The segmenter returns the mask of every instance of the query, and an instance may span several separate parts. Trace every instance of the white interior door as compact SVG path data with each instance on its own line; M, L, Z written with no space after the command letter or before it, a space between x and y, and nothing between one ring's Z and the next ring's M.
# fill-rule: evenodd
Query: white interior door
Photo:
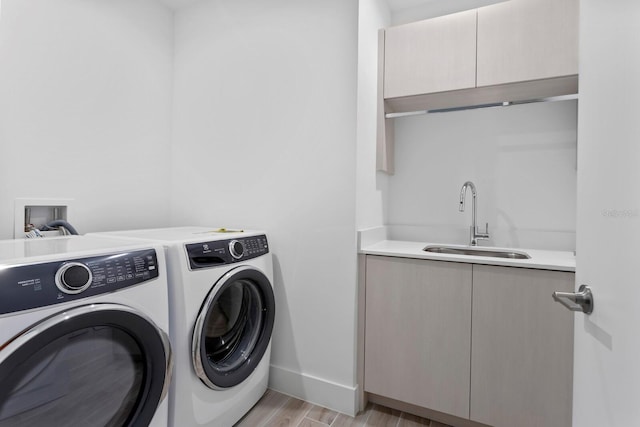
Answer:
M623 427L640 426L640 2L636 0L581 0L580 47L580 88L578 140L577 284L589 284L594 294L594 312L590 316L576 313L573 427Z

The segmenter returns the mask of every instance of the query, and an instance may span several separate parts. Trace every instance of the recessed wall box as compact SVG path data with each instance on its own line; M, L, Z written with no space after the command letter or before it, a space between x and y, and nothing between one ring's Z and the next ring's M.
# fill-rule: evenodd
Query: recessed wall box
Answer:
M58 220L69 221L69 208L73 199L36 199L20 198L15 200L14 225L14 238L25 238L27 233L35 229L41 230L47 224L53 221ZM46 237L51 236L58 236L62 233L58 231L42 231L42 235Z

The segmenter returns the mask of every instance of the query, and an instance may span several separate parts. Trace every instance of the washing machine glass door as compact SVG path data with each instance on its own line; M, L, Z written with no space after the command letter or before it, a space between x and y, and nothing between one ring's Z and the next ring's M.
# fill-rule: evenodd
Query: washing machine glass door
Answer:
M0 347L0 427L41 426L84 426L145 426L149 424L157 407L166 394L171 368L171 352L167 337L149 318L129 307L113 304L95 304L74 308L44 320Z
M206 299L197 318L193 333L192 348L193 365L198 376L209 387L215 389L225 389L239 384L251 375L263 357L269 345L275 316L275 303L272 286L268 278L258 269L248 266L242 266L229 271L213 287Z

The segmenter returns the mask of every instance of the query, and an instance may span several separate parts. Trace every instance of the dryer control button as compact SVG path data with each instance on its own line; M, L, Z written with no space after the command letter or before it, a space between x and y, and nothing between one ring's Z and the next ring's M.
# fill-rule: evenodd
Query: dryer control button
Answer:
M93 278L91 270L84 264L76 262L70 262L62 265L56 273L55 278L56 286L63 292L69 294L77 294L82 292L90 286Z
M229 243L229 249L232 256L236 259L241 259L244 254L244 247L242 243L240 241L236 240L231 240Z

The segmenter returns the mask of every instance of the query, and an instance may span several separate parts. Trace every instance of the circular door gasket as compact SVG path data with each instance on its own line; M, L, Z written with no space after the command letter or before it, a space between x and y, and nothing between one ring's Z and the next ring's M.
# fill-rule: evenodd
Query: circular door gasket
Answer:
M18 388L30 370L29 359L40 352L55 341L91 328L112 328L126 334L139 350L141 354L134 356L143 359L138 362L143 366L142 375L135 402L124 415L120 413L118 424L131 427L146 426L150 423L160 403L166 395L172 371L172 353L167 335L147 316L133 308L118 304L92 304L73 308L44 319L15 337L10 341L0 346L0 391L0 408L10 399L14 389ZM73 412L63 415L73 424ZM41 425L50 425L50 420L42 420ZM95 387L100 387L100 383L96 383Z
M226 389L241 383L252 374L262 359L269 345L275 318L275 300L271 283L265 274L256 268L249 266L241 266L229 271L213 286L201 308L195 324L192 339L192 358L195 371L204 384L213 389Z

